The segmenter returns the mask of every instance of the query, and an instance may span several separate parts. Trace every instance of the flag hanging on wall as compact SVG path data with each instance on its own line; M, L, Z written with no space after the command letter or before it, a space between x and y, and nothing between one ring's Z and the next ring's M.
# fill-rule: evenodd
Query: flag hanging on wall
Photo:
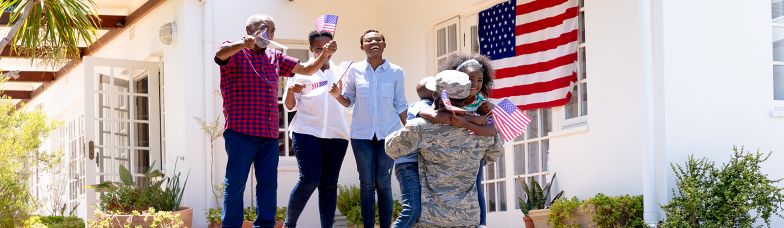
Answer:
M478 30L482 54L489 56L496 71L493 89L490 94L492 98L508 98L523 110L552 107L567 104L570 98L572 86L576 79L576 70L578 39L578 20L579 8L577 0L511 0L496 5L479 13Z

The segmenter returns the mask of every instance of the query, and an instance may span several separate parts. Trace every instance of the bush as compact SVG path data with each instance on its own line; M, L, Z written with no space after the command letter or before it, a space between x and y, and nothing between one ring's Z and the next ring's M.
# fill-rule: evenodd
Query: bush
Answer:
M627 195L619 196L607 196L600 193L589 199L581 201L574 197L570 199L563 199L555 201L551 206L548 221L554 227L579 227L574 216L578 208L583 207L589 210L592 214L591 220L599 227L646 227L643 218L643 199L642 195L631 196Z
M222 209L220 208L209 208L206 214L206 218L208 222L209 223L218 224L222 222Z
M775 215L784 218L779 212L784 202L784 188L776 187L783 179L771 179L761 172L761 163L766 161L772 153L765 154L758 152L746 152L743 148L733 147L733 155L728 163L717 168L715 163L702 159L696 159L691 155L684 166L678 165L672 165L676 177L677 191L673 190L674 198L666 205L662 207L667 217L664 226L669 227L752 227L759 218L770 227L770 216Z
M80 228L85 227L85 223L82 219L78 217L68 216L33 216L23 223L25 227L37 227L60 228Z
M145 214L144 221L149 221L148 219L152 219L149 228L161 228L180 227L184 227L184 222L180 216L174 212L170 211L157 211L153 208L149 208L143 213L135 210L129 213L129 215L138 216ZM118 215L115 213L108 213L101 211L96 211L94 219L89 222L88 227L93 228L112 228L116 227L131 228L133 217L128 217L124 222L114 215Z
M621 196L609 197L600 193L585 202L585 204L592 208L594 212L592 219L599 227L646 227L643 217L643 199L642 195L633 196L625 195Z
M286 219L287 211L287 207L278 207L276 211L275 218L276 221L283 221Z
M553 202L550 208L550 212L548 218L548 223L557 228L564 227L579 227L576 223L574 216L575 211L582 205L582 201L578 200L575 196L570 199L566 198L562 198L557 200Z
M353 186L339 186L338 190L337 207L341 214L347 217L348 224L358 225L362 225L362 219L360 201L360 191L357 186L351 185ZM392 220L394 221L399 215L402 210L402 203L396 199L393 203ZM379 215L377 206L376 204L375 211L375 219L377 225L379 220Z

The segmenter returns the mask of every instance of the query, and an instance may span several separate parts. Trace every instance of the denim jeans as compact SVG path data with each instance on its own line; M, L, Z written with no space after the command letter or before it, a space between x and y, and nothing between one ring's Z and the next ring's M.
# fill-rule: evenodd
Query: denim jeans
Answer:
M360 200L361 214L363 218L363 224L364 228L370 228L374 227L375 219L375 205L376 191L378 194L378 200L379 222L381 228L389 228L391 224L391 220L393 203L391 187L391 170L394 162L385 152L383 139L379 140L375 138L371 140L355 139L351 139L351 142L357 165L360 182Z
M407 162L405 163L399 163L395 165L395 171L397 179L400 184L402 203L403 208L393 225L394 228L412 228L420 216L421 210L421 195L420 182L418 172L418 162Z
M481 183L483 175L483 167L485 163L483 158L480 162L480 165L477 177L477 181L476 182L478 195L480 214L480 225L485 225L487 224L486 219L487 221L486 203L484 195L483 187Z
M278 138L266 138L247 135L228 129L223 133L227 155L226 177L224 181L225 187L222 220L222 227L241 227L243 222L243 195L251 164L255 166L255 176L257 181L256 192L256 205L257 217L253 223L254 227L274 227L275 223L277 179L278 153Z
M342 139L325 139L306 134L292 133L292 147L298 162L299 172L299 179L291 193L285 223L286 227L291 228L295 228L298 220L308 200L314 191L318 188L319 194L318 201L320 216L321 228L331 228L333 224L336 209L338 177L348 144L348 140Z

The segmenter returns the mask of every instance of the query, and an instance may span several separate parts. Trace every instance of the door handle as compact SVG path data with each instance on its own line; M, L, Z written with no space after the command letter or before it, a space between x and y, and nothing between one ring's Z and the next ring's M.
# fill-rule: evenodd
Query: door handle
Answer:
M95 146L93 141L89 141L88 146L89 158L90 160L94 160L95 156L95 151L94 153Z

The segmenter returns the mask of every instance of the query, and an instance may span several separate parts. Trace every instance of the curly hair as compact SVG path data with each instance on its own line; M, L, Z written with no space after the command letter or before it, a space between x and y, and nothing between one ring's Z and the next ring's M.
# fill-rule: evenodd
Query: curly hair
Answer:
M471 69L480 70L483 75L483 83L480 92L485 97L489 96L489 93L493 86L493 80L495 76L495 71L491 64L491 62L489 58L483 55L477 54L468 54L456 53L448 56L439 68L439 72L445 70L458 70L467 73L467 69ZM472 59L477 61L464 63ZM459 65L461 69L457 69Z

